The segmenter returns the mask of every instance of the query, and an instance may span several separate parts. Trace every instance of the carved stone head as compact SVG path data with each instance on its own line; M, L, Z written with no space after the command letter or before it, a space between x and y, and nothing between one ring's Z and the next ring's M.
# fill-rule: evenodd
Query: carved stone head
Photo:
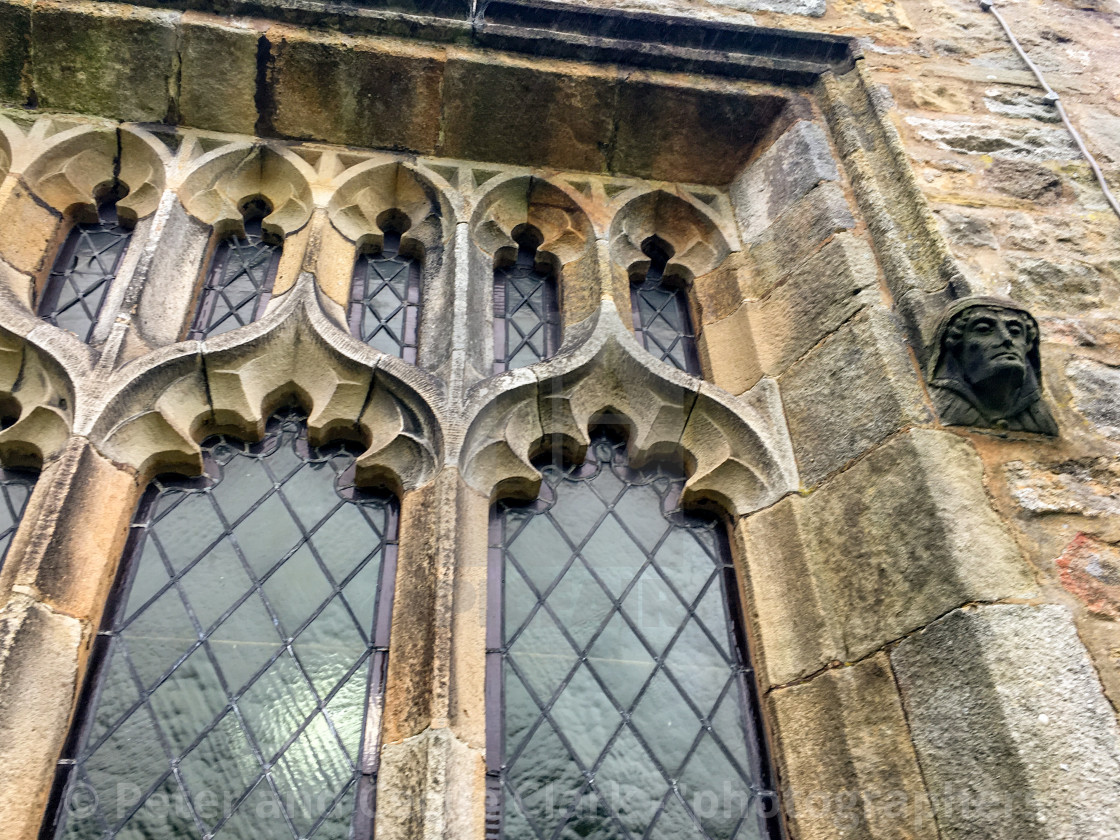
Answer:
M929 368L929 382L932 396L943 423L1056 435L1059 429L1042 399L1038 325L1034 318L1025 310L1010 301L987 297L974 297L954 302L944 313L939 324Z

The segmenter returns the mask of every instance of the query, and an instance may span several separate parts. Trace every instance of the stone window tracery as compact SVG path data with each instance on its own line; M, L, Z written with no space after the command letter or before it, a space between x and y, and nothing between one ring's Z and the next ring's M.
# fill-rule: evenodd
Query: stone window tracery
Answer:
M631 277L631 308L635 332L645 348L657 358L693 375L700 375L701 371L696 349L696 340L688 303L687 290L672 278L665 276L666 267L672 255L672 247L657 237L652 237L643 246L643 251L651 260L644 276L635 275Z
M685 482L679 471L665 465L631 469L623 442L595 436L581 465L543 464L540 495L533 503L501 502L492 510L487 648L488 720L487 751L489 795L488 836L509 838L578 836L748 838L777 837L775 794L769 788L769 772L726 535L719 520L682 511L678 503Z
M37 314L50 323L74 333L87 343L92 337L106 296L130 242L132 230L122 225L117 212L117 201L122 195L111 192L96 207L97 221L75 223L58 252L36 307Z
M542 269L537 262L537 250L543 239L538 231L528 225L515 232L514 239L518 246L514 263L495 269L493 292L494 322L494 373L520 368L551 357L556 353L560 343L560 316L558 290L554 272Z
M222 239L215 249L199 298L195 317L189 333L190 338L198 340L221 334L256 321L262 316L270 300L282 253L282 245L267 238L263 228L263 219L272 212L268 202L258 198L245 202L241 207L244 223L244 237L235 233Z
M333 838L371 834L381 692L385 673L397 545L397 502L353 486L355 453L345 446L310 447L303 416L286 410L273 418L260 444L216 436L203 445L205 469L200 479L161 477L152 482L136 514L116 593L93 649L95 670L86 687L81 716L60 766L56 795L70 806L55 810L54 838L165 836Z
M360 253L355 263L347 320L352 335L376 349L414 364L417 360L418 333L421 305L421 260L401 252L401 231L390 225L385 231L381 250Z

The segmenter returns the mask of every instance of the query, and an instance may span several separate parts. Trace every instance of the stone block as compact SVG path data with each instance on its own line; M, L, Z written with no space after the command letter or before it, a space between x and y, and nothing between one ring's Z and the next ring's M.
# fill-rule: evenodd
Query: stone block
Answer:
M178 104L180 122L185 125L216 131L253 135L255 131L258 114L256 96L258 48L262 34L255 29L228 24L230 20L196 13L184 15L180 31L181 46L179 52L181 64Z
M763 373L759 362L750 320L751 313L748 305L744 305L727 317L704 326L700 338L699 345L704 369L708 372L711 382L733 394L741 394L759 381Z
M974 155L990 155L996 158L1033 161L1058 160L1075 160L1080 154L1065 129L1036 127L1029 122L1019 124L993 119L968 120L932 119L914 116L908 116L906 122L922 140L932 143L940 149Z
M809 121L799 121L782 134L760 157L731 182L730 192L744 240L754 239L777 218L822 181L839 181L839 174L826 135L821 127Z
M0 7L0 102L16 105L24 105L30 95L28 65L31 53L31 0L19 0L19 2L8 2Z
M1036 516L1051 514L1074 514L1091 518L1120 517L1120 462L1110 456L1074 459L1052 464L1012 461L1007 464L1005 470L1008 487L1012 498L1025 511Z
M732 251L715 270L694 279L691 288L691 300L696 315L695 321L698 326L715 322L734 314L747 297L741 278L746 278L750 270L745 266L744 254L740 251Z
M808 682L773 692L770 698L776 737L775 747L782 772L786 809L795 835L802 840L829 840L847 838L894 840L938 840L933 814L886 655L879 654L854 666L825 671Z
M95 115L136 122L162 122L168 117L179 13L150 10L137 7L114 7L103 3L42 0L33 6L33 83L40 107Z
M752 296L760 297L768 293L787 271L813 252L829 237L835 233L855 227L855 220L839 184L827 182L813 189L784 212L747 244L747 260L754 272L755 288L751 289Z
M806 498L791 498L746 520L745 551L752 606L761 643L763 685L783 684L818 669L831 660L854 661L968 602L997 600L1031 593L1035 585L1015 545L987 502L982 483L983 466L969 443L949 433L915 429L889 442Z
M0 227L0 254L13 268L25 274L35 276L54 260L56 254L47 252L60 234L61 215L46 207L28 190L21 180L14 189L4 209L5 224Z
M729 85L712 90L648 82L633 76L617 87L617 102L601 115L614 128L606 151L609 172L675 182L725 185L739 173L752 152L755 138L762 136L785 102L777 97L745 93ZM815 149L795 141L788 150L789 155L815 154Z
M858 316L785 371L779 379L791 436L803 483L811 487L906 426L930 422L931 417L922 399L917 375L900 327L892 315L879 308L870 309Z
M38 836L39 826L55 774L56 761L66 739L77 683L83 628L78 620L55 612L22 596L16 596L0 612L0 829L7 838L30 838Z
M1102 298L1102 274L1095 267L1079 262L1059 262L1029 257L1012 257L1006 261L1012 273L1011 292L1014 299L1024 305L1035 308L1062 312L1099 306Z
M1066 374L1074 399L1074 407L1094 425L1099 433L1113 439L1120 439L1120 368L1103 364L1089 359L1075 359L1067 365Z
M440 50L419 46L388 47L373 39L356 39L273 26L266 34L270 56L268 98L261 118L265 128L287 137L321 140L332 143L407 150L428 154L435 152L439 131L443 54ZM334 91L334 96L323 96L323 90Z
M990 605L956 611L903 642L891 654L913 738L933 800L942 837L953 840L1109 840L1120 835L1120 734L1115 713L1104 697L1099 679L1066 609L1055 605Z
M609 169L607 150L613 138L618 91L614 77L597 74L582 68L553 68L542 62L540 67L513 60L482 62L461 54L448 60L443 89L443 122L438 154L447 157L601 172Z
M761 368L768 375L777 376L826 336L838 328L863 307L877 303L880 299L877 266L870 248L864 241L851 234L842 234L837 236L816 254L799 265L782 284L776 287L766 299L751 307L750 334L755 337Z

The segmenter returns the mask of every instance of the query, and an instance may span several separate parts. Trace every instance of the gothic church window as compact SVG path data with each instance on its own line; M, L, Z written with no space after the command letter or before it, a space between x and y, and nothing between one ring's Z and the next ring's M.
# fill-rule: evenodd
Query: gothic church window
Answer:
M542 241L540 234L533 228L527 226L514 235L518 248L513 264L495 269L493 289L494 373L526 366L550 357L556 353L560 343L560 315L557 285L554 273L539 267L537 250Z
M263 230L263 219L273 210L265 200L257 198L246 202L242 208L245 236L230 235L218 243L199 297L195 318L189 333L189 338L199 340L224 333L257 320L263 315L269 301L281 258L282 246L270 240Z
M97 207L97 221L74 224L60 249L45 283L37 307L37 314L50 323L74 333L87 342L91 339L111 284L115 277L133 232L121 224L117 214L116 203L125 193L119 188L105 196Z
M387 225L380 251L360 253L355 264L348 314L348 323L352 335L380 351L412 363L417 361L418 328L421 304L421 260L401 252L403 225Z
M676 279L665 276L666 266L673 253L669 245L653 236L643 246L643 250L650 259L650 265L644 276L631 276L631 302L633 322L636 335L645 348L657 358L693 375L700 375L700 367L696 349L696 340L688 305L687 291Z
M623 443L598 436L581 465L544 464L540 495L534 503L498 503L492 514L487 641L489 836L513 839L570 837L637 838L646 837L777 838L772 812L775 807L726 533L719 521L679 510L683 476L670 467L630 468Z
M135 517L117 588L92 652L95 665L84 694L80 721L60 764L56 796L69 807L56 809L54 838L214 837L236 840L247 837L320 839L371 836L380 698L385 671L396 555L397 511L394 500L353 487L354 454L345 447L310 447L303 418L288 412L273 418L264 440L254 445L219 436L204 443L205 473L198 479L163 477L152 482Z
M0 568L2 568L7 551L25 510L37 476L33 472L5 468L0 470Z

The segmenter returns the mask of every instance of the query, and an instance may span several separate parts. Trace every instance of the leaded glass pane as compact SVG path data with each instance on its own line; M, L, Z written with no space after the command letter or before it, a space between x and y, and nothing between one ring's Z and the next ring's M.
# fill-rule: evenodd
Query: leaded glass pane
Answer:
M684 288L668 283L663 276L668 254L655 247L651 249L652 257L650 267L644 276L633 277L631 281L631 298L633 322L636 335L646 349L657 358L691 374L699 375L700 370L686 292Z
M206 472L200 479L156 479L150 487L134 522L119 592L94 647L95 670L83 703L86 718L61 764L55 838L266 838L337 840L363 835L369 825L374 762L361 754L367 713L383 682L396 552L397 514L392 500L352 486L354 456L348 449L310 447L303 418L287 413L272 420L265 440L255 445L217 436L204 444Z
M119 225L115 205L109 204L99 208L99 222L74 225L59 252L44 287L37 309L38 314L50 323L74 333L84 341L90 340L107 293L130 241L131 231Z
M556 283L550 274L537 270L535 266L535 251L522 247L518 254L517 261L511 266L495 270L493 292L494 314L494 373L526 366L550 357L557 351L560 338L560 325Z
M218 243L204 286L201 291L196 316L189 335L193 339L202 339L224 333L257 320L264 312L269 300L279 265L282 250L280 246L264 241L261 219L245 219L245 237L232 236Z
M400 235L386 234L381 253L360 255L355 266L348 317L351 333L360 340L385 353L415 364L417 356L417 336L420 311L420 262L399 253Z
M37 476L33 473L21 470L0 469L0 568L2 568L5 556L11 541L17 529L31 493L34 487Z
M757 708L736 599L735 578L724 531L717 520L680 511L677 503L684 484L681 474L665 466L640 470L628 468L624 444L601 438L591 444L585 462L577 466L544 465L541 495L533 505L499 503L494 510L491 539L491 622L487 640L491 728L486 749L493 808L488 818L489 836L523 840L593 837L605 840L691 837L723 840L777 837L768 767L756 720Z

